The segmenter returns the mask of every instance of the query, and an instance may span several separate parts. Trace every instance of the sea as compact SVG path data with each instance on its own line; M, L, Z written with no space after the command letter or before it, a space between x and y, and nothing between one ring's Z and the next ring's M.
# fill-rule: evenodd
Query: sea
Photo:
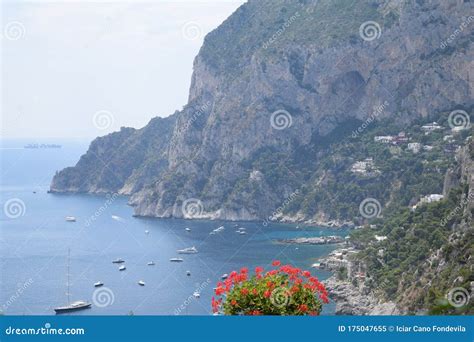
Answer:
M54 315L54 308L74 301L83 300L92 303L91 309L69 313L71 315L210 315L213 289L224 274L246 267L252 272L257 265L269 269L273 260L307 269L320 258L335 249L335 245L296 245L280 243L282 239L331 235L347 235L349 231L281 224L270 224L265 227L261 222L237 222L144 218L134 217L127 197L80 194L52 194L47 192L52 178L56 171L75 164L88 148L88 142L79 140L31 139L3 139L1 143L0 155L1 167L0 192L1 196L0 247L0 313L6 315ZM177 250L194 246L199 251L195 254L178 254ZM321 281L330 276L329 272L310 269ZM334 314L335 303L324 306L323 315ZM118 258L123 259L126 270L120 272L119 265L111 262ZM215 229L223 225L225 230L216 234L209 234ZM75 216L76 222L66 222L65 216ZM237 234L236 229L244 227L248 234ZM170 258L182 257L183 262L170 262ZM100 281L105 285L96 288L93 284ZM146 286L139 286L138 281L143 281Z

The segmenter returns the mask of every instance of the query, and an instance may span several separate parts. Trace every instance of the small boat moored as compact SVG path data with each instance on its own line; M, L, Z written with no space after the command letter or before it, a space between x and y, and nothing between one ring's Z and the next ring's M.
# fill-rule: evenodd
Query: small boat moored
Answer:
M123 265L119 267L119 271L123 271L126 270L126 266L124 265Z
M124 263L125 261L123 259L119 258L117 259L112 261L112 263L121 264L119 263Z
M170 260L169 258L170 262L181 262L185 261L181 258L170 258Z
M66 216L65 219L67 222L76 222L76 218L73 216Z
M139 282L138 280L138 284L141 286L145 286L145 282L142 280L140 280Z
M62 307L53 308L56 313L57 314L61 313L68 312L76 311L89 308L91 307L91 303L90 303L83 301L77 301Z
M95 283L94 282L94 287L100 287L104 285L104 283L100 281L99 281Z
M177 253L182 254L193 254L198 253L198 251L195 246L191 246L193 247L186 248L179 250L177 250Z
M189 228L185 228L185 231L190 232L192 230Z
M189 276L191 275L191 273L188 269L188 271L186 271L186 275Z
M200 298L200 293L197 291L196 290L193 294L194 297L196 298Z
M146 264L149 266L154 266L155 264L155 262L151 261Z
M226 273L227 274L223 274L221 277L222 280L224 280L228 278L228 274Z

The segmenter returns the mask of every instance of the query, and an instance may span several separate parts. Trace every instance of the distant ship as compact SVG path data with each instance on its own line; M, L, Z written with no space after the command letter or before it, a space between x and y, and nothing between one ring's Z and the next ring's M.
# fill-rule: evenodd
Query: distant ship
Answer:
M94 287L100 287L104 285L104 283L100 281L99 281L95 283L94 282Z
M185 261L181 258L170 258L170 262L182 262Z
M142 280L140 280L139 282L138 280L138 284L141 286L145 286L145 282Z
M122 259L120 258L117 259L111 262L113 263L117 263L117 264L126 262Z
M76 218L73 216L66 216L65 219L67 222L76 222Z
M193 246L191 247L179 250L177 250L177 253L182 254L193 254L198 253L198 249L197 251L196 247Z
M85 301L79 300L81 301L70 302L70 290L69 292L70 284L70 251L68 248L67 276L67 305L59 307L53 308L57 315L58 314L68 312L77 311L89 308L91 307L91 303Z

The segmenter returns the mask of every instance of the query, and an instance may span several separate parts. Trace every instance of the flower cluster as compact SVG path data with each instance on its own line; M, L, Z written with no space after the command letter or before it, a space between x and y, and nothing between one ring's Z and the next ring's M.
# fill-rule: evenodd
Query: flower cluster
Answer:
M281 265L280 261L276 260L272 262L273 269L266 271L261 267L255 267L255 275L250 277L247 268L242 268L239 272L233 271L226 280L218 283L215 291L216 297L212 297L212 309L214 313L222 313L228 315L319 315L322 309L322 303L329 303L328 294L323 284L308 271L304 271L290 265Z

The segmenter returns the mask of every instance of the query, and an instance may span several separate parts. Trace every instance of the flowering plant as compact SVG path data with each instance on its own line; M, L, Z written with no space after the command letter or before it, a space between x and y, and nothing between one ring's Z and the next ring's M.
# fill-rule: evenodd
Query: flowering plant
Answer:
M248 277L248 268L242 268L239 273L235 271L231 272L228 278L218 283L215 289L216 298L212 296L212 308L214 313L223 313L227 315L319 315L322 309L322 303L328 303L328 295L324 286L311 273L289 265L281 265L280 261L276 260L272 262L273 269L266 272L262 267L256 267L254 276Z

